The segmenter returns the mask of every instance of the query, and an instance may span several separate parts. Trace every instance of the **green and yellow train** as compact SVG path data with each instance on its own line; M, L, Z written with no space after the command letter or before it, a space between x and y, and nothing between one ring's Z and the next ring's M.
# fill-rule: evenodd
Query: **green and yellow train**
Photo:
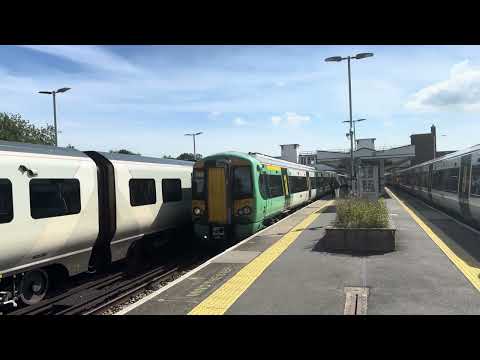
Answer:
M192 212L195 234L202 242L215 246L229 244L245 238L264 228L269 221L276 218L283 213L315 200L341 186L346 184L345 178L331 171L317 171L315 168L274 158L258 153L223 152L205 158L195 163L192 178Z

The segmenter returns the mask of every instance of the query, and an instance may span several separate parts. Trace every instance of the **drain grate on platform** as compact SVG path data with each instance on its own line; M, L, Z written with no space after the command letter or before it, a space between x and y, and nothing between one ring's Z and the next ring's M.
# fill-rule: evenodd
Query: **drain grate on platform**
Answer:
M346 296L345 306L344 311L344 315L367 315L367 304L369 292L369 289L365 287L345 287L344 289Z

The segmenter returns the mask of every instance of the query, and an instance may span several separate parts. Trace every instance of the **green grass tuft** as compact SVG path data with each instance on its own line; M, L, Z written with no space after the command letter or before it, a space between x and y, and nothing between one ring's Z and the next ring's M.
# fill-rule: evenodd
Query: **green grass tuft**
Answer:
M351 199L337 200L336 205L336 219L335 226L346 228L386 228L389 224L388 210L383 199L371 201L371 200L356 198L349 198Z

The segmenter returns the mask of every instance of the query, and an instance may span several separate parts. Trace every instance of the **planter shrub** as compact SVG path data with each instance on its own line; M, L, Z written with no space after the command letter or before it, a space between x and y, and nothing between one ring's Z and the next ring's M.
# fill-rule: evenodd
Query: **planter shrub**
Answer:
M348 198L350 199L338 200L336 206L336 217L335 226L342 228L385 228L389 226L389 219L388 210L383 199L374 200L370 200L358 198Z

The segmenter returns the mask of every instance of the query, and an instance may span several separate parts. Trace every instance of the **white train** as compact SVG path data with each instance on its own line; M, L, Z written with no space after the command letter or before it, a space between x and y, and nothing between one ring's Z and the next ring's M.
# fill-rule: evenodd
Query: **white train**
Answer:
M69 276L106 267L112 262L122 259L138 244L140 239L148 239L151 234L164 234L191 222L191 178L193 162L89 151L83 152L72 149L0 141L0 304L15 303L18 299L27 304L33 304L44 298L51 284L52 274L59 270L67 271Z
M422 163L386 176L386 182L415 195L427 202L450 213L475 227L480 228L480 144L466 149L461 150L427 162Z

